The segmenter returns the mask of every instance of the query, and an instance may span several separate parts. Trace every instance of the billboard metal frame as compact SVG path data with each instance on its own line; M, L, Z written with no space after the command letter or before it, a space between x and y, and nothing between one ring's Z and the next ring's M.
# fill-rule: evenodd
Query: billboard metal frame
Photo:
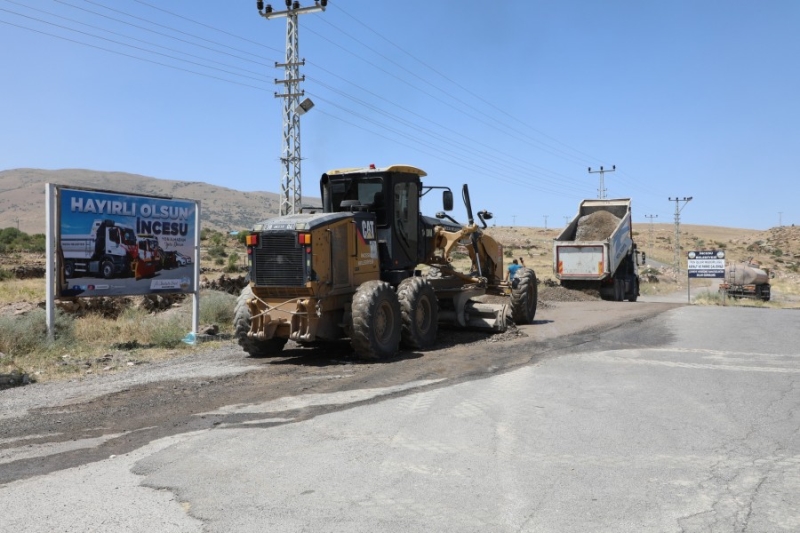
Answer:
M200 202L196 200L159 196L134 194L117 191L68 186L47 183L45 187L46 249L46 318L48 337L53 340L55 333L55 303L57 299L82 297L103 296L111 297L160 293L177 293L192 294L192 334L196 335L199 325L200 236ZM149 291L145 291L140 287L134 292L126 292L128 283L115 293L103 294L74 294L67 294L66 287L65 264L62 247L61 236L63 222L61 204L63 190L82 193L123 197L132 201L157 201L168 206L170 201L183 205L189 203L193 208L194 213L192 224L194 231L190 242L193 272L190 280L186 277L182 279L180 289L171 286L161 290L153 290L154 283L151 282ZM102 212L95 216L102 217ZM157 289L162 288L155 283Z

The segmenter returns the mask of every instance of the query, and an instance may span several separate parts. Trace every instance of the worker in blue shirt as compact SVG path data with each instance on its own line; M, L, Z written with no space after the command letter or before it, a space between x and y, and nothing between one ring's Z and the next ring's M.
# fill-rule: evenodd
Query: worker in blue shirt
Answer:
M519 261L515 258L509 266L508 265L507 271L506 282L511 282L515 278L516 274L519 269L524 267L524 261L521 265L522 257Z

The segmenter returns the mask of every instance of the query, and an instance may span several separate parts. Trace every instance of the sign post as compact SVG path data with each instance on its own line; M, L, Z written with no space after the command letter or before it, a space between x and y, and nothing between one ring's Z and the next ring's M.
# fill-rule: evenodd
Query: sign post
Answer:
M725 252L721 250L705 250L701 251L689 251L687 255L688 256L687 269L687 281L688 303L691 303L690 290L690 282L691 278L701 278L705 279L714 278L724 278L725 274Z

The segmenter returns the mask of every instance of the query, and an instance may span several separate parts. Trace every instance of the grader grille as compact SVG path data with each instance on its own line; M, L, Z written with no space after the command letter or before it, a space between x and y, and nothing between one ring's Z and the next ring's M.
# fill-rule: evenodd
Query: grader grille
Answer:
M297 234L293 232L268 232L261 234L258 246L254 248L254 270L256 286L269 287L301 287L305 285L306 277L303 247L297 243Z

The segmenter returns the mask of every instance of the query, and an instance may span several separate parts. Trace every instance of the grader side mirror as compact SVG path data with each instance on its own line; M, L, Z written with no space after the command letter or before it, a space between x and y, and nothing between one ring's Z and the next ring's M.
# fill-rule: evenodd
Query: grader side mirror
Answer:
M448 189L443 191L443 208L445 211L449 211L453 210L454 205L453 194L451 190Z

